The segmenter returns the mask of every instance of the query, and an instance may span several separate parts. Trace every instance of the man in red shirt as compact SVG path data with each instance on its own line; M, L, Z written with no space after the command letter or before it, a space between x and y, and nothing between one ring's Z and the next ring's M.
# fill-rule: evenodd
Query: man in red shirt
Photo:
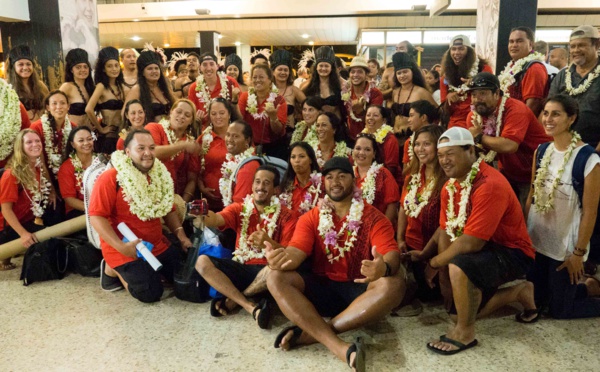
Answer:
M523 209L531 186L531 173L534 152L541 143L549 142L553 139L547 136L544 129L532 112L521 102L515 99L504 96L499 88L498 78L491 73L483 72L474 77L469 89L474 110L467 116L467 127L473 136L476 144L481 144L483 148L489 151L486 161L491 162L493 156L492 151L496 152L500 171L508 180L516 194ZM500 130L498 135L498 124Z
M535 309L535 303L521 298L520 293L525 284L498 290L500 285L523 277L533 263L534 251L517 198L510 190L510 185L500 173L477 156L472 135L465 128L454 127L443 133L438 142L438 159L445 173L449 178L441 194L440 226L423 252L413 251L412 255L424 260L438 253L429 263L434 268L448 267L455 309L450 310L457 325L441 338L427 344L428 348L438 353L446 355L454 354L477 345L475 337L475 320L509 303L519 301L527 309Z
M266 255L271 271L267 279L268 288L286 317L297 325L282 330L275 342L275 347L287 350L296 346L320 342L339 358L358 371L364 371L364 352L361 341L350 344L340 339L337 335L382 318L401 302L405 291L404 272L400 264L400 257L392 225L382 213L364 201L354 187L354 171L347 158L333 157L324 164L323 172L327 196L319 206L304 214L298 221L293 237L286 248L276 248L267 243ZM297 272L298 267L310 256L311 272ZM322 316L331 317L328 323Z
M143 129L137 129L130 132L125 139L125 153L118 151L112 154L111 162L114 167L101 174L95 184L90 198L89 213L91 223L100 236L101 247L104 260L101 269L101 282L104 290L118 290L120 281L134 298L147 303L159 301L163 292L161 276L172 282L180 257L179 253L162 234L161 217L170 230L176 235L185 251L191 246L190 240L186 237L173 204L174 192L173 185L169 172L163 164L154 157L155 145L151 134ZM152 252L164 267L157 273L146 261L138 258L136 247L142 240L153 245ZM125 243L116 226L123 221L140 240ZM144 178L148 181L145 185Z
M516 99L522 102L538 117L543 107L543 103L548 93L548 73L543 63L545 59L544 55L534 52L533 48L535 40L534 34L532 30L526 27L517 27L512 30L509 37L508 50L512 60L507 65L499 77L501 90L512 98Z
M237 239L233 260L210 257L205 255L200 256L196 264L197 271L208 283L226 297L213 300L211 304L211 315L217 317L227 314L239 305L254 317L260 328L267 329L270 318L268 301L264 298L258 304L247 297L262 293L266 288L267 262L264 256L265 241L278 248L286 246L291 238L296 225L296 215L280 203L274 192L280 182L278 170L270 165L262 165L256 170L252 187L252 195L248 195L242 203L233 203L219 213L209 212L204 221L206 227L217 227L222 230L231 228L237 232Z
M383 105L383 96L379 89L372 87L368 82L369 67L364 56L355 56L351 62L349 70L349 80L346 84L345 92L342 94L342 98L345 102L346 109L348 113L348 121L347 123L351 139L355 140L357 135L365 129L365 123L366 107L369 105Z

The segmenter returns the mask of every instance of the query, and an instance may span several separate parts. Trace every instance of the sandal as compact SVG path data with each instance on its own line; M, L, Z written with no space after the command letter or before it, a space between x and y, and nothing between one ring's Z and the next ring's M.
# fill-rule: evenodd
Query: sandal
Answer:
M427 343L427 348L439 354L444 355L452 355L471 348L478 344L477 338L468 344L464 344L456 340L450 339L446 335L442 335L439 339L441 341L455 346L459 349L449 350L442 350L435 347L430 344L432 343Z
M298 345L297 342L303 332L301 328L297 326L289 326L280 332L276 338L274 345L275 348L280 348L280 345L283 339L288 333L290 330L293 331L292 337L288 340L289 350L293 348Z
M349 347L346 353L346 359L348 366L358 372L365 372L365 352L362 341L362 337L357 337L355 342ZM350 362L351 353L355 353L354 367Z
M267 329L269 325L270 317L270 312L269 303L267 299L263 298L257 305L253 310L252 314L253 318L257 321L258 325L261 329ZM257 317L256 313L260 310Z
M228 315L229 313L226 306L225 307L225 303L227 299L226 297L221 297L223 298L214 298L211 302L210 308L210 312L211 316L216 317L221 317L224 315ZM225 313L226 314L221 314L220 310L224 311ZM216 307L218 306L219 308Z
M516 321L520 323L529 324L534 323L538 321L541 315L540 309L531 309L527 310L524 310L524 311L517 314L515 316ZM530 318L531 316L535 316L534 317L528 320L524 318Z
M1 262L0 265L0 271L7 271L11 270L16 269L17 266L14 263L10 262Z

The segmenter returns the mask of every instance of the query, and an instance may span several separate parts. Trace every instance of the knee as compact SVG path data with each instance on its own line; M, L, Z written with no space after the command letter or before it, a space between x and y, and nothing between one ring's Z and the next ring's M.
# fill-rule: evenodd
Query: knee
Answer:
M388 299L392 302L394 306L399 305L402 301L406 292L406 282L404 278L399 276L392 276L390 277L382 278L377 281L382 281L379 284L380 291L381 291L384 298Z
M198 258L195 266L196 270L200 275L204 276L205 273L207 269L215 267L211 260L209 256L203 255L202 255L198 257Z
M149 285L148 287L141 290L130 291L131 295L135 298L141 302L146 303L152 303L160 301L163 293L164 289L161 284L157 285Z
M279 270L270 270L270 272L266 279L267 285L268 290L273 293L278 291L280 285L285 278L284 272Z
M456 265L452 264L449 264L448 267L450 280L454 283L460 280L462 280L466 278L466 274L463 272L461 268Z

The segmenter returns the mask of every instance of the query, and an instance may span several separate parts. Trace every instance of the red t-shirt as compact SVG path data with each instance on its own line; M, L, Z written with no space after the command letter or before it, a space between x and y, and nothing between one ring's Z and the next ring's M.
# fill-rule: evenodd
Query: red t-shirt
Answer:
M300 204L304 201L305 195L309 190L309 188L314 184L310 181L303 187L300 186L296 177L294 180L292 193L291 204L291 209L289 205L288 207L293 211L297 211L301 214L300 208ZM319 190L319 194L315 196L312 192L311 194L312 199L314 202L314 198L321 199L325 195L324 182L322 178ZM318 201L314 203L316 207Z
M285 128L280 135L276 135L271 129L270 124L270 120L268 117L256 119L246 110L248 99L248 92L242 92L239 97L238 106L243 117L243 120L247 122L252 127L254 144L258 145L262 143L267 144L275 142L285 136ZM283 97L278 95L273 103L277 110L277 117L280 123L285 127L287 121L287 105L285 100ZM266 99L262 102L257 102L257 114L264 112L266 101Z
M400 151L398 141L393 133L394 132L389 132L385 138L382 144L380 144L383 151L383 161L385 166L390 172L398 185L402 185L402 170L400 164Z
M548 73L545 66L541 63L534 63L529 66L519 84L512 84L509 88L510 97L524 102L530 98L534 98L545 99L547 94L547 87Z
M198 110L203 110L201 111L207 112L207 108L205 106L205 102L201 102L198 96L198 92L196 91L197 83L195 80L190 86L188 92L188 96L187 98L193 102ZM233 88L239 88L238 82L234 79L228 76L225 76L227 80L228 97L228 101L232 101L231 100ZM217 77L217 82L214 89L210 93L210 98L213 99L219 97L222 89L220 79L221 78ZM203 128L208 124L209 119L208 115L205 115L203 122Z
M15 176L12 175L10 167L4 171L4 172L0 181L0 204L5 203L12 203L12 209L20 223L23 224L32 220L35 218L31 209L31 196L29 192L26 188L19 184ZM3 231L6 222L0 210L0 231ZM37 172L36 177L39 183L39 172Z
M116 150L124 150L124 140L123 138L119 138L116 145Z
M325 276L334 281L345 282L364 277L360 272L362 265L362 260L372 260L372 247L376 246L376 251L383 255L393 251L398 251L397 243L394 239L394 229L388 219L374 207L364 202L362 221L353 248L341 258L333 263L329 262L325 249L323 238L320 237L318 228L320 209L315 208L300 217L289 246L299 249L308 256L312 256L312 270L316 275ZM340 219L333 211L332 216L335 230L339 231L348 216ZM344 247L346 234L341 234L337 244Z
M280 214L272 238L274 240L283 246L287 246L293 234L297 220L297 215L287 208L282 206ZM226 207L222 211L217 213L225 220L225 224L221 229L231 229L235 230L237 234L236 243L236 249L239 249L239 242L242 220L241 213L244 204L235 202ZM256 227L259 223L259 215L255 207L249 219L247 235L247 238L258 229ZM252 259L245 262L245 264L252 265L267 265L266 257L258 259ZM266 230L265 220L261 227Z
M112 227L118 236L123 238L117 228L118 223L124 222L132 231L137 237L154 245L152 253L156 257L168 249L169 243L167 239L163 236L160 218L144 221L140 220L136 215L132 214L128 203L124 201L122 188L117 186L116 176L118 175L115 167L107 170L99 176L94 185L91 195L89 208L88 212L90 216L100 216L108 219ZM136 260L121 253L104 241L101 235L100 240L102 253L109 267L114 268Z
M63 199L69 197L76 198L82 201L85 199L82 193L81 186L78 182L75 173L75 169L72 163L71 158L68 158L61 166L57 175L57 179L59 186L60 193ZM66 214L68 213L73 209L69 205L65 203Z
M49 164L48 159L48 154L46 153L45 140L43 131L43 127L41 119L39 119L30 125L30 129L35 130L38 134L40 136L43 150L44 157L47 169L51 173L53 172L48 165ZM63 151L65 150L62 145L63 141L63 131L62 130L55 132L54 141L53 145L60 155L62 156ZM72 129L74 129L78 126L76 124L71 122Z
M360 121L355 121L350 115L348 112L347 121L350 137L352 140L356 140L357 135L363 131L365 127L365 122L366 110L359 114L354 113L355 117L362 120ZM383 105L383 96L380 90L376 88L370 88L368 93L369 97L368 105ZM354 91L354 86L352 86L351 91L351 96L350 101L360 99L356 95ZM366 84L366 87L369 88L369 84Z
M522 102L512 98L507 98L502 122L501 137L517 142L519 146L515 153L498 154L497 157L500 171L512 182L526 183L531 181L531 172L533 160L533 155L539 144L552 141L552 138L547 136L544 129L530 109ZM467 117L468 128L472 127L472 113ZM485 122L485 117L481 119Z
M474 180L467 208L467 219L464 229L465 234L487 241L491 241L509 248L519 249L529 257L534 258L535 252L529 236L520 204L508 181L494 168L482 161L479 172ZM445 230L447 218L446 213L449 200L449 196L446 186L449 180L441 191L440 227ZM454 211L458 214L461 190L459 182L455 182Z
M236 180L234 182L233 187L233 191L232 202L242 203L244 198L248 195L252 193L252 186L256 170L261 164L257 161L250 161L242 166L242 168L238 171Z
M180 195L184 192L188 179L188 173L193 173L198 174L200 169L200 164L199 157L195 155L192 155L184 151L182 151L173 158L169 157L159 159L166 167L170 173L175 185L175 193ZM169 145L169 140L161 124L155 123L149 123L143 128L150 132L157 146L165 146Z
M31 124L30 121L27 111L22 103L20 103L20 110L21 126L21 130L29 128ZM4 168L12 154L11 152L5 159L1 160L0 161L0 168Z
M213 211L218 211L223 209L223 204L221 198L221 193L219 187L219 181L222 177L221 168L223 163L225 162L227 151L225 140L212 132L213 141L211 143L208 152L204 156L204 171L202 171L200 176L203 182L205 187L214 189L213 194L219 199L215 202L209 200L209 208ZM202 146L202 136L200 136L197 141Z
M466 93L466 99L463 101L458 101L453 103L450 107L451 112L451 116L448 125L448 129L449 129L455 126L466 128L466 122L467 116L471 110L471 95ZM445 82L445 77L440 78L440 97L442 102L446 100L448 93L449 86ZM492 69L489 65L484 65L482 71L478 72L485 72L494 73Z
M399 187L389 170L384 167L381 167L377 175L375 181L375 196L372 205L380 211L385 214L388 205L392 203L397 203L400 199ZM365 178L360 178L360 176L357 169L355 169L355 183L357 187L361 188Z

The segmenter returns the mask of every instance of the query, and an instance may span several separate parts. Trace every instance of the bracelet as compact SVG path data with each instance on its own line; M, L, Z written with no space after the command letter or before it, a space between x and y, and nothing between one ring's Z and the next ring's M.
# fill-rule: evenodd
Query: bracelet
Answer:
M582 257L586 254L578 254L574 252L573 253L574 256Z
M583 256L584 255L587 253L587 249L581 248L579 248L575 247L574 250L576 252L581 252Z
M193 197L193 194L190 192L184 192L184 195L188 195L192 197Z
M384 262L385 266L386 266L386 270L383 276L383 277L387 277L391 275L391 269L390 265L386 262Z

